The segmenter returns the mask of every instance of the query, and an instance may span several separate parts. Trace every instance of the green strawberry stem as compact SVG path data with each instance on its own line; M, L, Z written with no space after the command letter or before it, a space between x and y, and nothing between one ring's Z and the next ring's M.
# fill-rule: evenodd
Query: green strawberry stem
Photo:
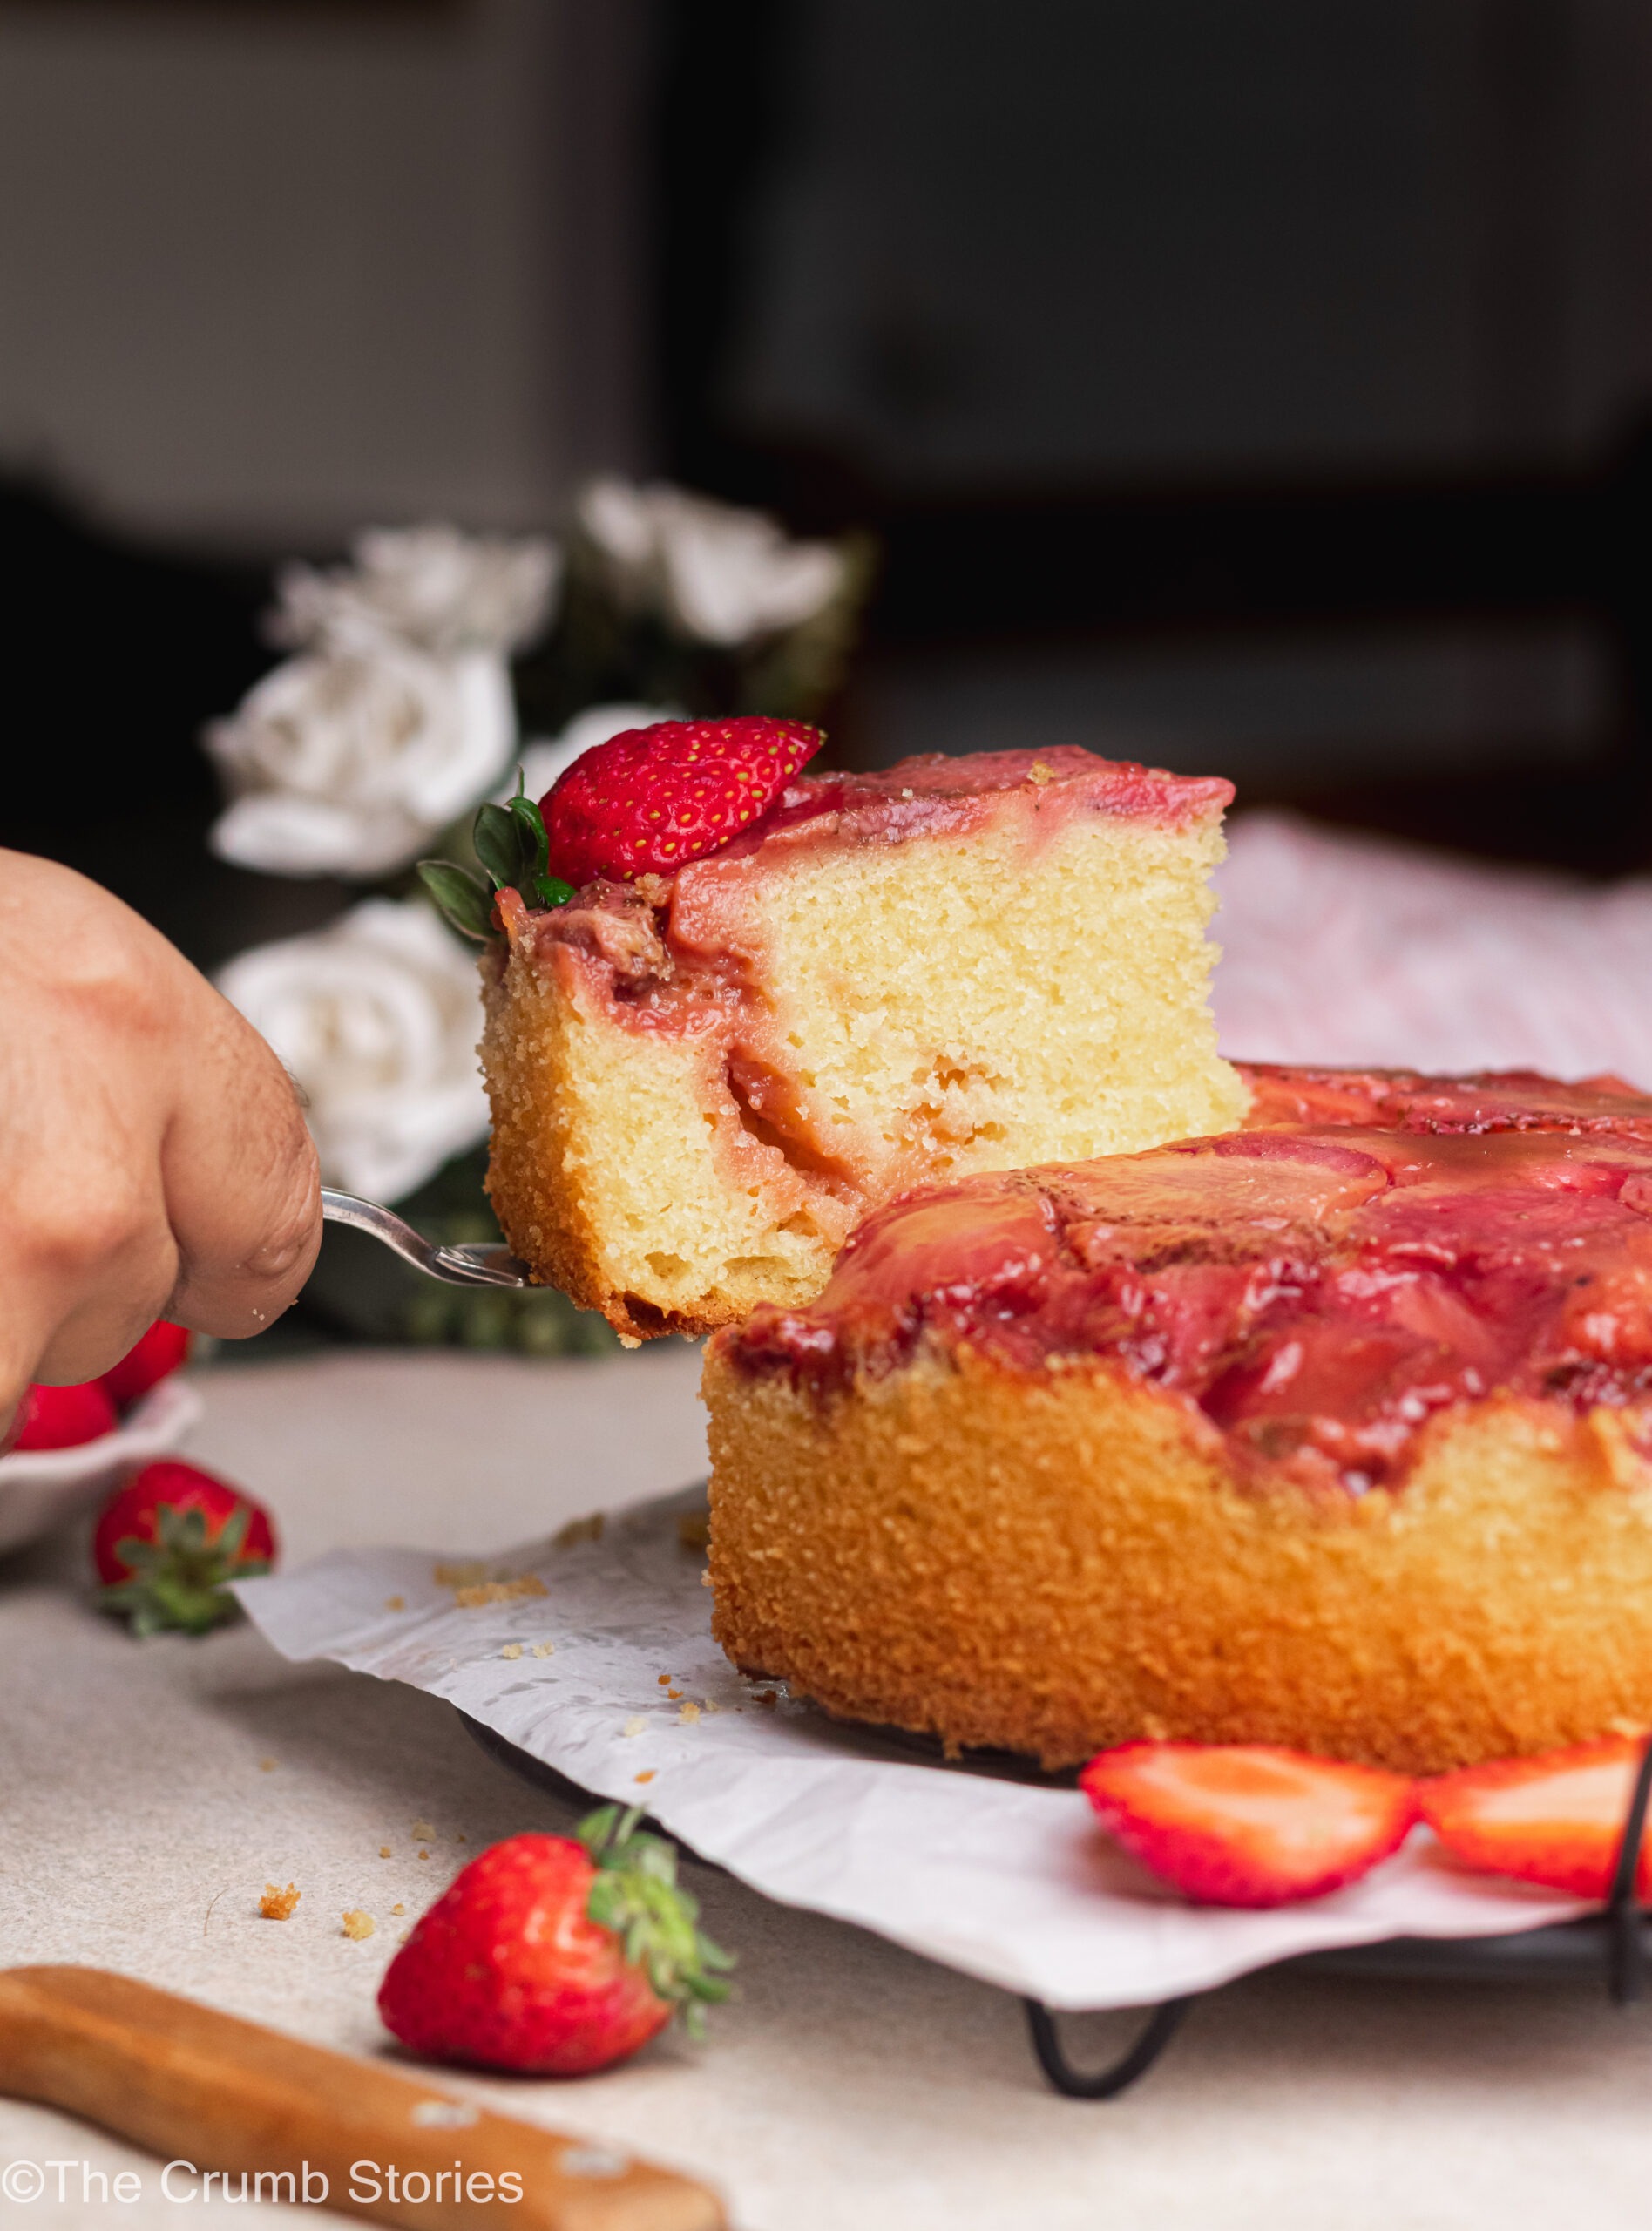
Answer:
M231 1578L253 1577L268 1570L267 1561L241 1556L250 1513L244 1508L233 1512L216 1536L209 1538L206 1514L199 1509L161 1504L156 1511L156 1538L124 1536L115 1551L128 1570L128 1578L99 1590L99 1607L127 1617L139 1638L169 1630L200 1635L238 1616L238 1606L224 1585Z
M642 1808L609 1805L586 1817L574 1831L598 1870L586 1903L587 1918L620 1938L627 1962L643 1967L655 1995L680 2012L687 2032L697 2040L704 2036L704 2004L728 1999L731 1987L725 1976L735 1960L697 1929L698 1902L677 1883L677 1853L664 1838L636 1829Z
M574 895L573 885L548 872L548 838L538 804L525 795L525 772L519 766L518 792L503 805L487 800L477 809L471 839L488 880L461 866L444 861L420 861L417 871L429 894L450 925L467 939L484 943L494 935L493 892L507 888L517 889L530 905L545 908L563 905Z

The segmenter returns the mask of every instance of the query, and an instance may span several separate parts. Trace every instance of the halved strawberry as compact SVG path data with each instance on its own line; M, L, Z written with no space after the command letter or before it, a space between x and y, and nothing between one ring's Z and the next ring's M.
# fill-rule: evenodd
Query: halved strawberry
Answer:
M1191 1743L1138 1741L1100 1753L1080 1772L1080 1784L1115 1840L1154 1872L1196 1901L1260 1909L1318 1896L1355 1881L1398 1848L1418 1816L1414 1784L1405 1776L1263 1745L1207 1746Z
M1495 1760L1419 1784L1420 1814L1450 1852L1473 1868L1507 1875L1584 1898L1603 1900L1608 1894L1644 1745L1641 1738L1620 1738L1527 1758ZM1652 1901L1652 1853L1643 1834L1636 1870L1636 1895L1643 1902Z
M579 756L541 801L551 871L577 888L597 878L624 882L643 873L668 873L721 846L762 817L825 740L820 731L796 722L760 716L664 722L622 733Z

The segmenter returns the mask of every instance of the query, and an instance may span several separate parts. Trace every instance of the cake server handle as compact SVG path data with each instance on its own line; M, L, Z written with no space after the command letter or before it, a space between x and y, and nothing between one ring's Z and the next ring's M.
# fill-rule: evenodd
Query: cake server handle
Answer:
M515 1258L503 1243L437 1245L387 1207L331 1188L322 1188L322 1218L367 1232L430 1278L457 1285L521 1289L532 1284L529 1266Z
M295 2221L307 2205L328 2207L328 2218L450 2231L727 2231L723 2207L710 2189L618 2147L495 2112L450 2089L438 2071L349 2058L111 1971L71 1965L37 1965L0 1970L0 2094L39 2102L98 2125L161 2157L168 2167L125 2173L146 2200L153 2193L187 2206L222 2175L224 2201L284 2198ZM88 2174L100 2178L105 2204L112 2178L78 2160L10 2163L3 2196L28 2202L78 2182L90 2202ZM528 2093L536 2110L550 2087Z

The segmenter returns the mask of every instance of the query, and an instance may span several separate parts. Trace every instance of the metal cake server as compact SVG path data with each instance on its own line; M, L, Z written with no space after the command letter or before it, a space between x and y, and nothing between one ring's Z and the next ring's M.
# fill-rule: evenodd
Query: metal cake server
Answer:
M502 1242L442 1245L430 1242L396 1213L381 1205L331 1188L322 1188L322 1218L366 1231L428 1276L444 1282L464 1286L525 1288L531 1283L529 1267L513 1256Z

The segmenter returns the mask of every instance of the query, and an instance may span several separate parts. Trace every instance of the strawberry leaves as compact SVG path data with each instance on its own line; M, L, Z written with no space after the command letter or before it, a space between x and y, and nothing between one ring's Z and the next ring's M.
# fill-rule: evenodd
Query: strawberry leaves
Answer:
M677 1856L674 1846L659 1836L636 1830L642 1809L609 1805L586 1817L574 1831L597 1870L586 1901L586 1918L619 1937L627 1963L642 1968L656 1997L680 2011L687 2034L697 2039L704 2035L704 2005L726 2000L732 1988L725 1977L735 1961L697 1929L698 1901L676 1883Z
M215 1532L210 1531L206 1514L198 1507L182 1508L163 1503L156 1510L154 1538L122 1536L114 1549L129 1577L98 1591L100 1608L129 1617L132 1632L140 1638L171 1630L200 1636L237 1616L238 1607L224 1584L232 1578L254 1577L269 1570L268 1559L243 1555L251 1512L246 1505L234 1511Z
M487 800L476 810L471 841L488 879L450 861L420 861L417 871L425 889L450 925L468 939L484 944L495 935L494 892L507 888L517 890L530 906L550 907L563 905L574 895L573 885L548 872L548 842L538 804L524 794L524 776L519 769L518 793L503 804Z

